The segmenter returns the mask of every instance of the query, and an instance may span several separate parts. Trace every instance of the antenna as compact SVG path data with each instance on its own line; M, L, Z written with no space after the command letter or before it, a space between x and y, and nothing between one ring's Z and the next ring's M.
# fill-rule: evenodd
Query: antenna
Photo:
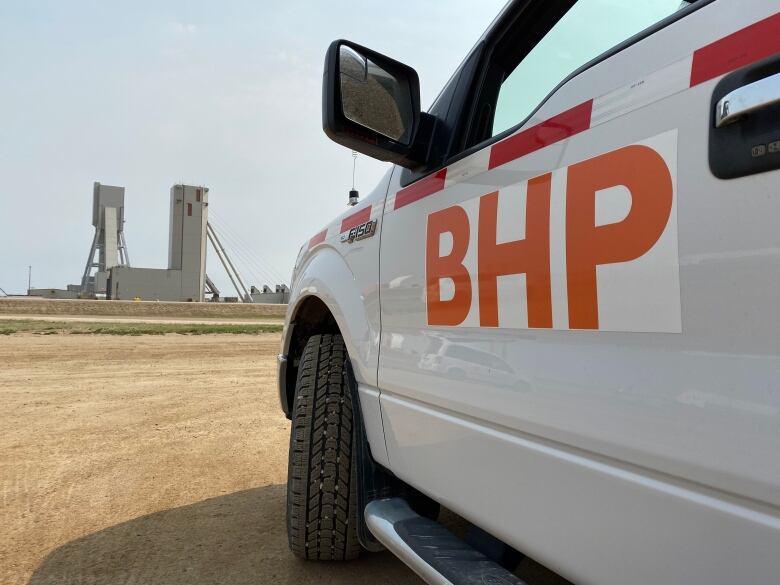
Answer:
M354 149L352 152L353 161L352 182L352 188L349 192L349 199L348 204L351 206L357 205L359 197L359 192L355 188L355 178L356 162L358 154Z

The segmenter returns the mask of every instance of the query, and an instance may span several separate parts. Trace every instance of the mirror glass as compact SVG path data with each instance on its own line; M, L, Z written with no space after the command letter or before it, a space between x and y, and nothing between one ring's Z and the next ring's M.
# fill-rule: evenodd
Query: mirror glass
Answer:
M413 111L411 93L408 80L404 78L399 79L350 47L342 45L339 50L339 65L341 97L343 114L348 119L400 143L408 145L410 141L413 122Z

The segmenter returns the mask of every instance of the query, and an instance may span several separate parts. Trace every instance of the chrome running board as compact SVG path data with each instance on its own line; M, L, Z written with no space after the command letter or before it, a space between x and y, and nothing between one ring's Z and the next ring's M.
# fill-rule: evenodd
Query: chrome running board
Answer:
M389 550L407 565L429 585L526 585L523 581L457 537L437 522L420 516L411 509L405 500L397 497L371 501L365 508L365 521L372 534Z

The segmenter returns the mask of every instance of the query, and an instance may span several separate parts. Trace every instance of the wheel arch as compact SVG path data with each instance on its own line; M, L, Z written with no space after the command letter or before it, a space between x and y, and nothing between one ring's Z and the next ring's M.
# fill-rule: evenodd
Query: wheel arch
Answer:
M323 300L316 296L310 295L301 298L291 314L284 346L286 350L286 359L281 366L279 383L280 401L285 414L289 419L294 396L299 359L308 340L312 335L323 334L335 334L342 333L333 314Z
M379 322L378 287L376 283L367 284L353 274L349 264L337 250L325 244L304 260L303 264L293 283L282 345L282 361L279 368L279 389L281 406L288 418L293 401L297 372L297 363L309 336L317 334L342 334L356 378L360 383L376 386L379 334Z

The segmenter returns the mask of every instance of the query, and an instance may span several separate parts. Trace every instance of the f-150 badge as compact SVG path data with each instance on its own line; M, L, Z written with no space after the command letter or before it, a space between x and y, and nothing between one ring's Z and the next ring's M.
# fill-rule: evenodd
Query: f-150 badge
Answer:
M341 242L351 243L371 237L375 234L377 224L377 220L375 219L356 226L350 229L349 232L341 235Z

